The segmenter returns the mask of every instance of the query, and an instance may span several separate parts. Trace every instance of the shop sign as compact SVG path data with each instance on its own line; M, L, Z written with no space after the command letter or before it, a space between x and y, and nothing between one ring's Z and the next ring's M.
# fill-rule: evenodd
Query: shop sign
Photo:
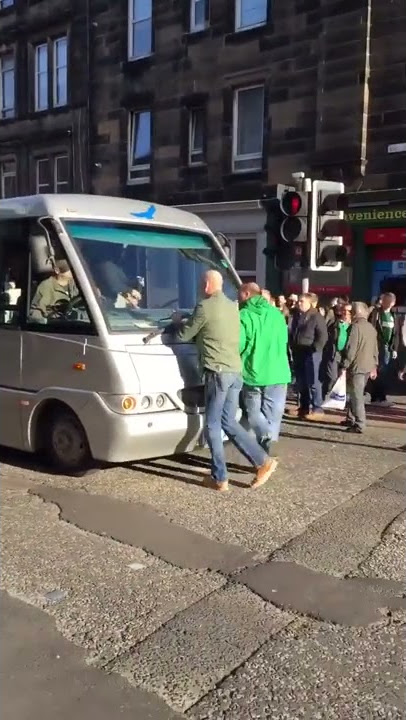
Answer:
M346 213L346 220L350 223L376 223L392 221L396 222L406 221L406 208L387 208L383 209L379 207L374 208L366 208L354 209Z

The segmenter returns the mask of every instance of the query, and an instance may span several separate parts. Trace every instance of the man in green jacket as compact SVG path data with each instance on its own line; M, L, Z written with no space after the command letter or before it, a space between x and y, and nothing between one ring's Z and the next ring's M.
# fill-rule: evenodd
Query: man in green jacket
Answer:
M222 291L223 277L218 271L208 270L202 280L203 299L198 303L192 316L185 324L181 325L181 319L175 315L172 321L177 328L177 337L184 342L196 341L205 380L206 437L211 453L211 477L206 479L204 484L211 489L223 491L228 489L228 477L222 435L222 429L237 448L257 470L251 486L255 488L264 484L276 468L276 461L268 457L267 453L236 420L240 393L242 388L241 361L239 351L240 329L239 313L237 304L226 297Z
M249 424L254 431L258 441L269 455L271 443L278 441L286 400L287 386L291 379L291 375L288 356L288 330L286 321L280 310L272 306L262 297L259 286L254 283L248 283L241 286L239 294L240 306L240 351L243 367L243 397Z

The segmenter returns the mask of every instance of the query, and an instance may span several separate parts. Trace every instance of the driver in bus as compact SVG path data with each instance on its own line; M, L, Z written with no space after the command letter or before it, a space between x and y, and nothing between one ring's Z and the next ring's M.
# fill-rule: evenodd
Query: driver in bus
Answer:
M73 278L72 273L66 260L56 260L54 271L52 275L41 282L37 288L30 307L29 318L36 321L46 323L48 318L58 316L58 304L62 305L70 302L79 295L78 290Z

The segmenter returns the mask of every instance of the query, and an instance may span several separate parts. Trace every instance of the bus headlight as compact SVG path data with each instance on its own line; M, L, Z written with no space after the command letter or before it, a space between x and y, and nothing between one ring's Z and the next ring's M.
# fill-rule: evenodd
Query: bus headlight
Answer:
M160 394L156 396L155 400L155 404L158 409L162 409L164 407L166 400L164 395Z
M106 393L99 394L111 411L121 414L141 414L147 412L155 412L179 409L166 394L162 393L147 395L126 395L122 394L118 395Z
M151 407L152 403L152 402L151 398L147 396L143 396L141 400L141 407L143 410L147 410Z

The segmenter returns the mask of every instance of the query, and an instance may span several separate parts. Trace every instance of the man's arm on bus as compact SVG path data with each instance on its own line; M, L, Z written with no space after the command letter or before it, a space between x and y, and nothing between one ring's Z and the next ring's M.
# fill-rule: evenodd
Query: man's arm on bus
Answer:
M206 323L206 315L202 303L198 303L191 317L182 325L178 325L175 317L175 325L177 325L176 332L178 339L184 342L189 342L195 338Z
M36 290L35 294L32 300L29 312L29 319L33 320L37 320L41 322L45 322L47 309L49 303L48 301L47 294L44 290L43 283L40 283Z

